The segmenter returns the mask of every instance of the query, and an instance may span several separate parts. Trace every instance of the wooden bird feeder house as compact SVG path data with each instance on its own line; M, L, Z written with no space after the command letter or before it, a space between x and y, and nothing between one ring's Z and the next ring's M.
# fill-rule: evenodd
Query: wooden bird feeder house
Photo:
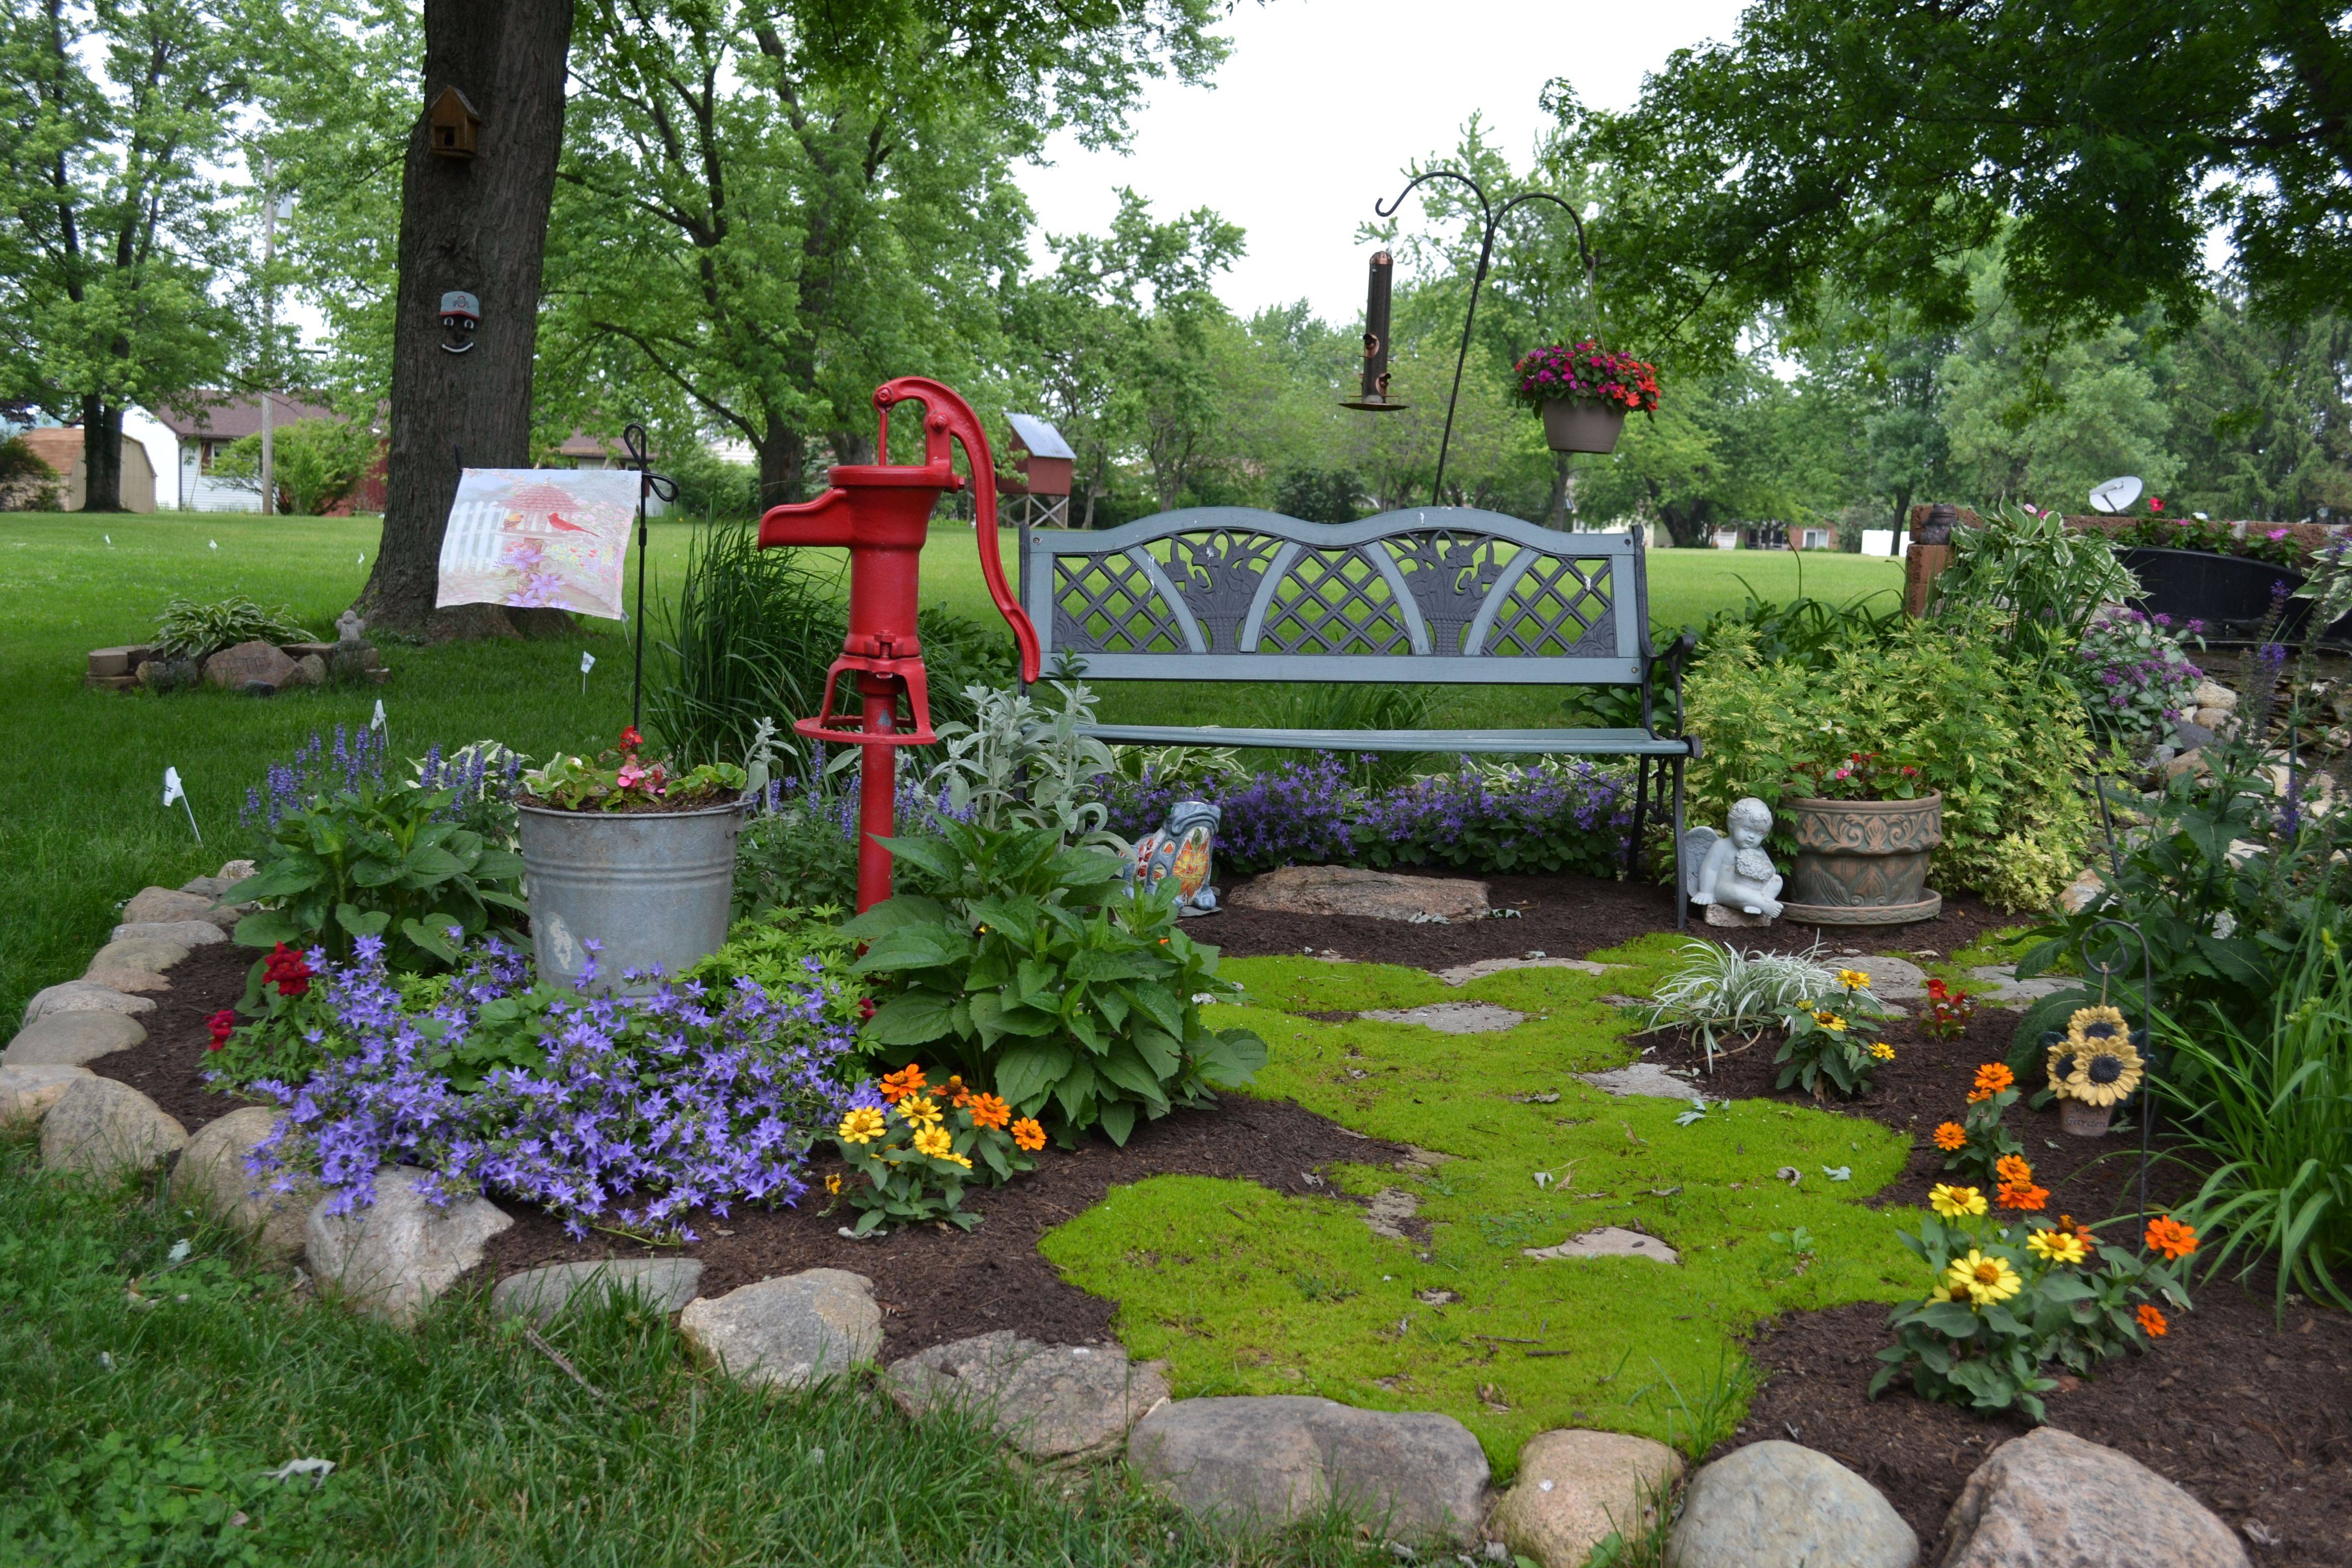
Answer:
M470 161L477 155L478 129L482 121L466 97L453 86L445 88L427 110L428 150L434 156Z

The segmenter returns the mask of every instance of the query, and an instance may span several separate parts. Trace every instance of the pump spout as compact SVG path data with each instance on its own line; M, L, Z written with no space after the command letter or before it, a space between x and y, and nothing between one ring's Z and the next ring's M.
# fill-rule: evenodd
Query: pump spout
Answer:
M812 501L772 508L761 518L756 544L761 550L782 546L846 548L854 543L854 517L849 491L836 486Z

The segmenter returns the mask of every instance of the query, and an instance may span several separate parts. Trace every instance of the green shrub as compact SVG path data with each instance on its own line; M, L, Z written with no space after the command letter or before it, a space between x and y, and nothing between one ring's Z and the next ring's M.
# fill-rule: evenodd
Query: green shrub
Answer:
M2038 671L2074 653L2087 625L2103 604L2126 602L2140 593L2137 576L2122 563L2104 535L2069 531L2056 511L2034 512L2011 503L1986 513L1977 525L1953 531L1951 563L1936 578L1936 616L1970 626L1990 619L2019 658L2033 661Z
M1834 647L1822 666L1765 660L1750 628L1725 627L1686 688L1687 727L1705 740L1706 754L1690 775L1696 821L1719 817L1735 799L1752 795L1773 805L1794 793L1792 775L1824 752L1874 752L1906 758L1921 768L1927 786L1941 792L1944 840L1932 859L1936 884L1947 891L1968 889L2006 907L2045 906L2086 863L2092 809L2075 782L2093 762L2078 696L2060 673L2020 668L1987 628L1956 622L1906 622L1893 630L1885 647ZM1783 857L1794 849L1784 830L1774 841Z
M925 871L940 896L901 894L879 904L842 929L871 944L856 970L897 980L898 988L868 1022L864 1037L875 1046L942 1051L968 1083L993 1089L1024 1116L1051 1117L1063 1142L1098 1124L1122 1144L1138 1121L1211 1101L1210 1088L1245 1085L1266 1060L1265 1043L1248 1029L1211 1030L1201 1018L1202 1001L1237 994L1216 976L1217 951L1193 942L1174 917L1172 887L1134 897L1115 858L1089 848L1066 848L1052 829L988 828L946 819L939 836L892 838L893 854Z
M371 468L383 445L383 437L362 423L330 419L304 419L278 426L273 434L272 478L295 515L320 515L343 500ZM219 477L255 479L257 492L261 457L261 438L257 433L233 441L216 456L213 471Z
M175 595L156 618L155 649L160 658L201 660L220 650L247 641L258 640L277 644L320 640L292 619L289 607L270 610L239 595L212 602L200 604Z
M735 921L723 946L686 971L684 977L720 989L746 978L772 993L787 986L816 986L829 998L829 1010L843 1022L858 1022L866 1012L870 985L854 968L858 943L839 927L846 908L835 903L803 908L774 908Z

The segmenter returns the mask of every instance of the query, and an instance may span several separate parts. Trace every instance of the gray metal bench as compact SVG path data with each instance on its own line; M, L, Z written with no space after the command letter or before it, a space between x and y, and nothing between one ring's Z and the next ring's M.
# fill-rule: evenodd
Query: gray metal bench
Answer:
M1561 532L1481 509L1413 508L1345 524L1316 524L1255 509L1218 507L1170 511L1103 531L1021 530L1020 597L1039 636L1047 668L1078 667L1089 679L1221 682L1553 685L1639 688L1640 728L1361 731L1099 724L1088 731L1104 742L1367 752L1621 756L1637 759L1635 813L1627 868L1632 875L1654 790L1658 811L1672 810L1678 929L1686 921L1681 870L1685 763L1701 753L1699 740L1682 732L1681 672L1693 643L1686 634L1660 655L1650 647L1643 547L1636 534ZM1661 675L1674 711L1668 731L1655 723Z

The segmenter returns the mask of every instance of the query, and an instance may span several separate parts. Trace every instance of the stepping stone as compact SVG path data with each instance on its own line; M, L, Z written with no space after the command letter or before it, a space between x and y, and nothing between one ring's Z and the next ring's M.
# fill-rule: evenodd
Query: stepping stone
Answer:
M1373 1195L1365 1210L1365 1222L1373 1234L1396 1241L1410 1242L1413 1239L1404 1228L1405 1222L1417 1218L1419 1204L1417 1196L1402 1189L1388 1186Z
M1927 975L1920 966L1907 959L1893 955L1874 954L1850 961L1852 966L1871 975L1870 994L1882 1001L1918 1000L1926 996Z
M258 1251L274 1261L289 1261L305 1251L309 1213L324 1194L319 1182L306 1173L286 1173L288 1190L277 1191L279 1173L257 1174L249 1170L248 1158L277 1124L278 1112L264 1107L248 1105L207 1123L194 1134L173 1171L173 1190L176 1200L211 1211L247 1236Z
M759 1281L715 1299L698 1298L683 1309L679 1330L698 1356L740 1381L773 1388L794 1388L845 1373L874 1360L882 1342L882 1314L873 1297L871 1281L862 1275L838 1269L818 1268Z
M1482 916L1490 903L1487 884L1478 880L1407 876L1351 867L1286 867L1265 874L1232 892L1228 901L1232 907L1272 912L1319 915L1352 915L1396 921L1434 917L1447 921Z
M2080 981L2059 977L2040 977L2020 980L2016 975L2014 963L1971 967L1969 976L1991 990L1975 992L1978 1000L2012 1010L2023 1010L2043 997L2079 984Z
M1916 1534L1874 1487L1827 1456L1790 1442L1769 1440L1746 1446L1699 1469L1685 1491L1682 1514L1667 1544L1666 1562L1683 1568L1915 1568L1920 1551ZM2127 1560L2101 1557L2091 1561L2120 1563Z
M1597 975L1627 966L1602 963L1589 960L1542 956L1482 960L1434 972L1437 978L1450 985L1458 987L1496 973L1528 968L1562 968Z
M543 1329L572 1306L595 1306L616 1295L635 1294L667 1315L678 1312L695 1299L705 1266L699 1258L672 1258L590 1260L553 1264L529 1269L500 1280L491 1293L492 1310L501 1316L526 1316Z
M1164 1363L1130 1363L1123 1347L1114 1344L1049 1346L999 1331L923 1350L889 1366L887 1384L893 1399L912 1417L943 1406L961 1407L986 1420L1027 1459L1041 1464L1067 1463L1108 1456L1120 1447L1136 1421L1170 1397Z
M110 941L161 941L189 949L228 941L230 936L219 924L208 920L178 920L130 922L115 925L110 934Z
M1373 1009L1358 1014L1358 1017L1384 1022L1422 1026L1444 1034L1461 1035L1503 1032L1524 1021L1524 1014L1491 1004L1448 1002L1423 1005L1409 1009Z
M41 1159L45 1169L82 1173L104 1180L151 1169L190 1142L186 1130L149 1098L127 1085L94 1075L72 1081L48 1109L41 1122Z
M1675 1076L1655 1064L1645 1060L1605 1071L1573 1075L1580 1079L1612 1095L1622 1097L1649 1097L1689 1100L1699 1097L1699 1091L1691 1081Z
M1656 1522L1655 1503L1685 1470L1682 1457L1660 1442L1624 1434L1563 1428L1538 1434L1521 1449L1515 1483L1495 1509L1489 1526L1512 1550L1549 1568L1582 1568L1593 1548L1613 1532L1631 1542L1645 1534Z
M146 1037L145 1029L132 1017L117 1012L74 1011L49 1013L24 1027L0 1055L0 1064L14 1066L53 1065L84 1066L98 1058L141 1044Z
M98 1012L130 1015L152 1012L157 1004L150 997L124 993L89 981L76 980L51 985L36 994L26 1005L22 1022L28 1026L50 1015L78 1012Z
M0 1126L41 1120L75 1080L95 1077L86 1068L62 1064L21 1065L0 1065Z
M1336 1506L1408 1541L1436 1537L1465 1547L1477 1538L1490 1468L1476 1439L1454 1418L1433 1413L1400 1413L1358 1409L1310 1395L1193 1398L1162 1404L1139 1422L1128 1442L1128 1460L1143 1482L1196 1519L1244 1532L1279 1527Z
M1657 1238L1619 1226L1610 1226L1588 1231L1550 1247L1521 1249L1524 1257L1540 1260L1559 1260L1576 1258L1627 1257L1643 1258L1668 1265L1679 1265L1679 1256L1675 1249Z
M2047 1426L1999 1446L1969 1479L1946 1523L1951 1543L1943 1568L2102 1568L2105 1564L2160 1565L2164 1568L2246 1568L2249 1559L2231 1528L2178 1486L2123 1453Z
M514 1220L481 1196L451 1196L442 1205L430 1202L419 1187L431 1185L431 1173L405 1165L383 1167L374 1173L374 1203L339 1215L328 1212L331 1199L323 1198L310 1210L305 1226L305 1251L314 1276L363 1311L403 1326L412 1323L462 1275L481 1262L488 1240L514 1225Z

